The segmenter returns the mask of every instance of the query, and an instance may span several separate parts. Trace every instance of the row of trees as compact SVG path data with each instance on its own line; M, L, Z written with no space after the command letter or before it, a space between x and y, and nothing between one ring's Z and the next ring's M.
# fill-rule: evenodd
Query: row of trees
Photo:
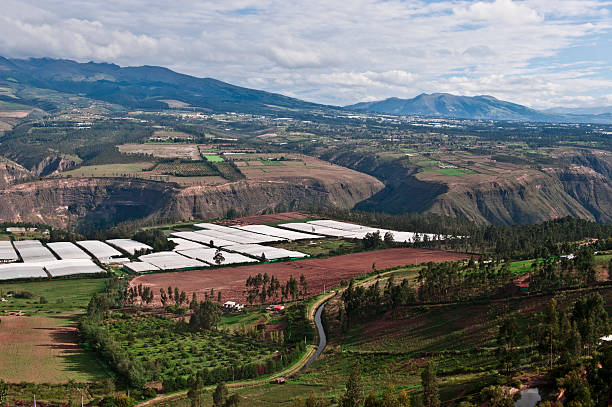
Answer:
M376 282L368 287L361 285L356 285L352 278L347 287L342 294L343 305L339 316L344 330L348 330L354 321L359 320L364 320L389 310L397 310L398 307L412 303L416 300L416 292L407 279L402 280L400 284L396 284L394 276L390 276L382 290L379 281Z
M299 298L305 298L308 294L308 284L304 275L300 275L299 281L292 276L286 281L284 285L274 275L270 276L266 273L263 274L259 273L257 275L248 277L245 284L247 296L247 300L251 305L258 301L263 304L267 301L278 300L282 302L289 299L295 300Z
M341 397L338 404L341 407L409 407L416 405L427 407L440 407L440 399L438 382L435 365L430 361L425 366L421 373L421 383L423 390L422 396L409 396L406 391L396 392L392 386L388 387L380 397L371 391L364 399L364 393L360 365L357 363L353 368L347 382L345 391Z
M111 308L119 308L127 298L127 292L124 280L113 279L106 282L105 291L100 295L94 294L89 302L86 314L79 320L79 330L82 337L89 345L93 351L97 353L121 376L126 379L130 385L140 389L145 385L146 380L145 369L139 361L132 359L123 347L103 328L101 323Z
M174 291L170 285L166 291L163 287L160 290L160 297L162 305L165 307L169 302L174 301L175 305L180 306L187 301L187 297L185 291L179 291L178 287L174 287Z
M142 284L137 285L139 286L128 288L127 293L127 303L133 304L140 298L141 303L146 303L147 305L151 303L154 298L153 290L148 286L144 286L144 288Z
M420 301L428 302L460 301L484 297L492 297L507 294L509 285L513 283L517 276L511 273L509 259L500 262L498 258L487 260L483 259L478 262L471 260L465 266L458 262L430 263L424 268L419 271L418 281L420 285L418 291ZM545 292L552 292L562 288L587 286L596 283L595 257L592 248L586 247L577 251L574 259L553 257L536 261L529 272L530 293Z

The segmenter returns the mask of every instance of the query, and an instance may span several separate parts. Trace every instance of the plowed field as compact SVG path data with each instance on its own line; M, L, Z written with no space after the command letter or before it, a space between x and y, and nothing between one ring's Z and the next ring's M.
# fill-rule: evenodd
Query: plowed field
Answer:
M462 254L431 250L407 248L398 248L351 254L323 259L312 259L207 270L154 274L139 276L133 279L131 285L151 286L155 295L154 302L159 302L159 296L160 288L177 287L187 293L189 299L194 291L201 300L212 287L216 293L221 291L223 301L231 300L245 303L245 282L248 277L260 273L266 273L276 276L282 283L292 275L297 278L303 273L307 278L309 294L316 294L322 292L325 287L329 288L335 286L342 281L370 272L374 262L379 270L397 266L434 261L434 262L458 260L468 257Z

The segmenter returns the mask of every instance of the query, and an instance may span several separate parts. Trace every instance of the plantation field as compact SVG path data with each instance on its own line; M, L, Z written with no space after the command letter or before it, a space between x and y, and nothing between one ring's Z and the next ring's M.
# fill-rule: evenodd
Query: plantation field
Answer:
M71 170L60 173L62 176L83 177L131 177L142 176L144 171L152 167L155 164L152 162L140 162L142 163L119 164L109 164L84 166Z
M126 314L114 312L111 319L104 320L103 326L108 333L126 349L131 360L140 360L146 368L149 378L158 380L166 376L187 378L195 372L205 368L227 367L251 364L265 364L266 360L274 355L279 345L256 341L245 336L236 335L220 330L205 331L198 333L176 333L174 320L149 314Z
M221 175L223 177L229 181L234 181L246 178L245 177L244 174L238 169L234 167L227 162L214 162L213 165Z
M158 163L155 167L152 172L166 175L170 175L183 177L204 176L213 176L218 175L217 171L205 162L175 162L169 163L163 162L165 163Z

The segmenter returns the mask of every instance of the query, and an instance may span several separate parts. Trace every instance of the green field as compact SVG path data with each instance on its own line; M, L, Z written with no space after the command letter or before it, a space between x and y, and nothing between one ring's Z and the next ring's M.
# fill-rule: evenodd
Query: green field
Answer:
M436 170L442 175L453 176L469 174L473 173L473 171L468 170L464 169L454 168L437 168Z
M310 241L297 241L273 244L276 247L283 248L288 250L299 251L307 254L313 257L346 254L362 250L362 247L360 243L342 239L329 238L319 240L314 244L310 244Z
M204 157L207 161L212 162L223 162L225 161L224 158L218 155L211 154L208 154L204 155Z
M106 279L100 278L95 279L82 279L16 283L4 283L0 284L0 297L5 296L11 291L16 292L26 291L31 293L35 296L29 299L23 298L7 298L8 302L0 302L0 313L4 311L9 312L16 312L21 311L29 315L34 315L43 316L56 314L69 315L82 312L87 306L93 294L103 291L105 285ZM47 303L40 304L40 297L45 297Z

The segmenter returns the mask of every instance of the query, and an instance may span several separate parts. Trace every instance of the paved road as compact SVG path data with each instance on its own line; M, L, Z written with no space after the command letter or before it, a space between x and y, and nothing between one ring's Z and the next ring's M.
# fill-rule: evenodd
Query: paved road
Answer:
M327 302L327 301L320 305L315 314L314 319L315 324L318 332L319 339L319 343L318 347L315 352L305 365L303 366L302 370L307 368L316 360L326 347L327 343L326 334L323 327L321 320L321 315L324 308Z

